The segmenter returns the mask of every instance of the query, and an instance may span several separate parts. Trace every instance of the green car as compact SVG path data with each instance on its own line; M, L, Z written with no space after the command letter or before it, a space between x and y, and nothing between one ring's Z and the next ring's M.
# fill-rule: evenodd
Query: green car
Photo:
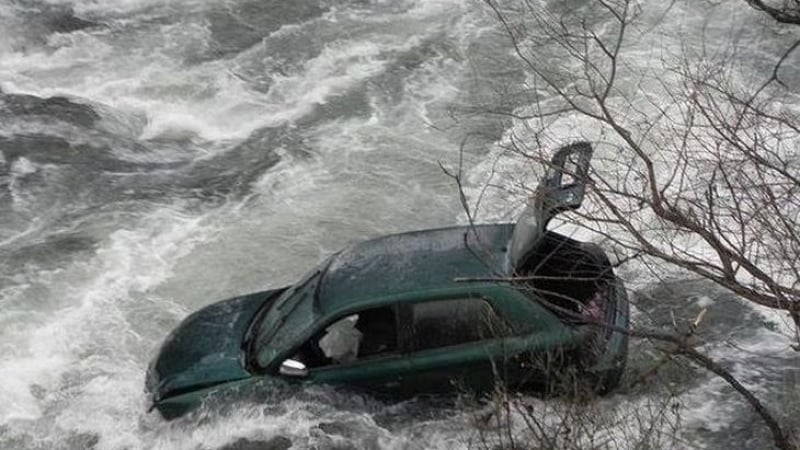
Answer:
M622 281L616 277L604 252L594 244L582 243L546 229L547 221L559 212L581 206L592 149L588 143L576 143L558 150L551 162L551 168L518 222L463 226L398 234L363 242L335 254L292 286L247 295L215 303L187 317L166 339L149 368L145 385L155 407L167 419L182 415L210 397L264 383L319 383L345 386L392 398L460 390L483 392L499 382L512 389L538 389L563 376L569 368L602 394L618 385L627 356L628 302Z

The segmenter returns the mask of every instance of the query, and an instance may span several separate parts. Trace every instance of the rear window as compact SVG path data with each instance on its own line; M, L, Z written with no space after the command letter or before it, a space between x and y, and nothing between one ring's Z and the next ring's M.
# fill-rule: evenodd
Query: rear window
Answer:
M422 350L456 345L508 335L509 328L502 318L498 315L487 301L481 298L464 298L441 300L414 304L412 308L413 314L413 350Z

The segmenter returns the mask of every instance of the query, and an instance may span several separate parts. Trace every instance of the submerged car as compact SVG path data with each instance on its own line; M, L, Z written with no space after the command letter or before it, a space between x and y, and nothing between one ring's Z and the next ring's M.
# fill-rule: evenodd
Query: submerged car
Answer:
M586 142L561 147L552 158L548 172L517 223L471 225L398 234L365 241L335 254L293 285L216 302L190 315L168 336L149 367L146 384L153 406L168 420L195 408L206 398L243 385L266 382L339 384L391 397L460 390L484 391L499 382L514 389L540 388L563 376L569 367L600 393L608 392L618 384L627 356L628 302L624 287L601 248L545 229L550 219L561 211L578 208L582 204L592 147Z

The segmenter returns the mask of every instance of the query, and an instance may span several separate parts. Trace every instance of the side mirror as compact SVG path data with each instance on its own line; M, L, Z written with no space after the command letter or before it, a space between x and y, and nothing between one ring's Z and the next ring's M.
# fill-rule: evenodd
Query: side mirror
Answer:
M295 378L300 378L308 376L308 370L305 364L299 361L291 359L287 359L280 364L279 370L279 374L285 376Z

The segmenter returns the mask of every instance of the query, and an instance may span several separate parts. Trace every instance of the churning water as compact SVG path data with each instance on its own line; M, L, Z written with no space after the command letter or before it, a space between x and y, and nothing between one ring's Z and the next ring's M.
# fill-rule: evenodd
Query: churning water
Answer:
M500 115L474 113L487 110L499 92L512 92L525 78L491 16L480 3L457 0L297 0L4 0L0 5L0 449L218 449L260 440L262 448L459 448L477 445L473 408L431 404L422 398L394 405L325 388L283 395L263 404L243 402L192 419L166 423L148 412L143 388L145 368L160 341L186 314L218 299L287 284L323 258L346 245L385 233L450 225L464 220L456 187L438 165L456 166L463 147L465 176L476 190L496 159L496 145L511 125ZM775 405L785 401L777 392L798 366L778 333L751 325L770 322L759 313L702 283L654 286L632 269L628 283L644 287L640 309L663 319L674 305L696 315L695 307L717 304L709 338L717 356L734 365L736 374ZM718 381L700 373L673 379L680 386L685 447L748 442L755 449L769 442L750 411ZM724 40L731 30L764 22L742 5L722 8L710 33ZM487 217L511 219L519 197L483 205ZM638 404L646 392L619 393L610 402Z

